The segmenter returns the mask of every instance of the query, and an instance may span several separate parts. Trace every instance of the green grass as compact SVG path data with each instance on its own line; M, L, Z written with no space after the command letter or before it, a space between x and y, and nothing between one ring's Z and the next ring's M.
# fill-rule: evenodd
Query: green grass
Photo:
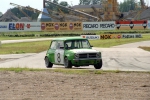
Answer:
M17 73L25 71L44 71L46 69L38 69L26 68L21 68L17 67L19 68L0 68L0 71L13 71Z
M142 49L150 52L150 47L138 47Z
M0 40L14 40L27 39L33 39L38 37L0 37Z
M105 47L103 48L108 47L115 46L124 44L138 42L142 41L146 41L149 40L150 42L150 34L148 35L143 35L143 38L137 38L123 39L112 39L98 40L91 40L90 43L92 46L97 47Z
M41 41L37 42L32 42L18 43L6 44L2 44L2 46L0 46L0 54L14 54L29 53L38 53L44 51L45 51L49 48L50 42L51 41ZM136 42L150 40L150 34L148 35L143 35L143 38L122 39L115 39L99 40L90 40L90 44L95 47L101 47L105 48L113 46L115 46L123 44Z
M19 73L25 71L37 71L35 72L40 71L47 71L51 73L52 72L60 73L67 74L71 74L86 75L88 74L97 75L109 73L128 73L126 74L131 73L133 73L133 71L126 71L112 70L105 70L107 71L99 70L87 70L83 69L85 70L79 69L39 69L25 68L0 68L0 71L12 71L16 73ZM149 70L148 72L134 72L137 73L146 73L150 74Z
M44 51L48 49L50 44L50 41L39 41L37 42L30 42L20 43L6 44L2 44L2 46L0 46L0 54L15 54L30 53L38 53Z

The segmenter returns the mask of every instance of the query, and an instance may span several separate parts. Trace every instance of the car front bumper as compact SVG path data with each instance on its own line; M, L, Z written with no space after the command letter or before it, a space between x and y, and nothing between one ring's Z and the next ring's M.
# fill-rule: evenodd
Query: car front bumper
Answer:
M92 58L84 59L86 58L82 59L73 59L72 64L76 66L83 66L94 65L98 63L103 59L99 58Z

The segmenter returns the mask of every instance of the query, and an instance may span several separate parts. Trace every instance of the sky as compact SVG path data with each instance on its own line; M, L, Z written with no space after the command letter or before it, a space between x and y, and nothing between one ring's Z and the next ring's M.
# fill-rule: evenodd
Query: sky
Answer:
M10 3L14 3L22 6L29 6L33 8L35 8L39 10L42 10L43 6L43 0L3 0L2 4L1 2L0 5L0 12L4 13L3 14L9 9L15 7L11 5L10 4ZM78 5L79 4L79 0L59 0L59 2L64 1L66 1L71 5L72 2L72 5ZM122 2L124 0L118 0L118 2ZM146 1L148 0L144 0Z

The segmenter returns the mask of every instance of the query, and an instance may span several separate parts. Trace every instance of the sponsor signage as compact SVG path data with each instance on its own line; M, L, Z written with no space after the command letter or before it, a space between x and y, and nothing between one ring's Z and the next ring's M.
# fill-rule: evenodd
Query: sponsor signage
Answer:
M122 34L122 38L142 38L142 35L140 34Z
M149 30L150 28L150 20L149 19L147 26Z
M113 21L109 21L111 22L83 22L82 25L84 31L89 30L115 30L115 22Z
M25 31L41 31L41 23L39 22L0 22L0 32L10 32Z
M100 37L100 39L118 39L122 38L122 35L120 34L101 34Z
M89 40L96 40L100 39L100 35L82 35L80 36Z
M41 24L41 30L44 31L76 31L80 30L81 32L82 28L82 22L44 22L42 23Z
M147 21L145 20L141 21L116 21L116 29L119 30L136 30L147 29Z

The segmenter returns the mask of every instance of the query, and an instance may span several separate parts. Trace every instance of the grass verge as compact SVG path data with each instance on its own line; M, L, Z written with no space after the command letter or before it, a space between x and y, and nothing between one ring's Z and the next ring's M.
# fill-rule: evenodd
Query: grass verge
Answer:
M15 54L30 53L38 53L44 51L48 49L50 44L50 41L38 41L36 42L28 42L20 43L6 44L2 44L2 46L0 46L0 54Z
M150 47L138 47L142 49L150 52Z
M105 47L103 48L110 47L124 44L137 42L150 40L150 34L148 35L143 35L143 38L135 38L121 39L112 39L98 40L91 40L90 43L92 45L95 47Z
M85 70L79 69L39 69L25 68L0 68L0 71L13 71L17 73L25 71L45 71L54 72L66 74L79 74L80 75L91 74L95 75L96 74L97 75L98 74L113 73L133 73L133 71L126 71L112 70L105 70L107 71L100 70L87 70L83 69ZM150 72L148 71L146 72L134 72L137 73L146 73L150 74Z
M30 42L20 43L6 44L2 44L2 46L0 46L0 54L15 54L30 53L38 53L44 51L45 51L49 48L50 42L51 41L40 41L36 42ZM90 44L95 47L101 47L106 48L108 47L120 45L130 43L143 41L150 40L150 35L143 35L143 38L122 39L115 39L99 40L90 40Z

